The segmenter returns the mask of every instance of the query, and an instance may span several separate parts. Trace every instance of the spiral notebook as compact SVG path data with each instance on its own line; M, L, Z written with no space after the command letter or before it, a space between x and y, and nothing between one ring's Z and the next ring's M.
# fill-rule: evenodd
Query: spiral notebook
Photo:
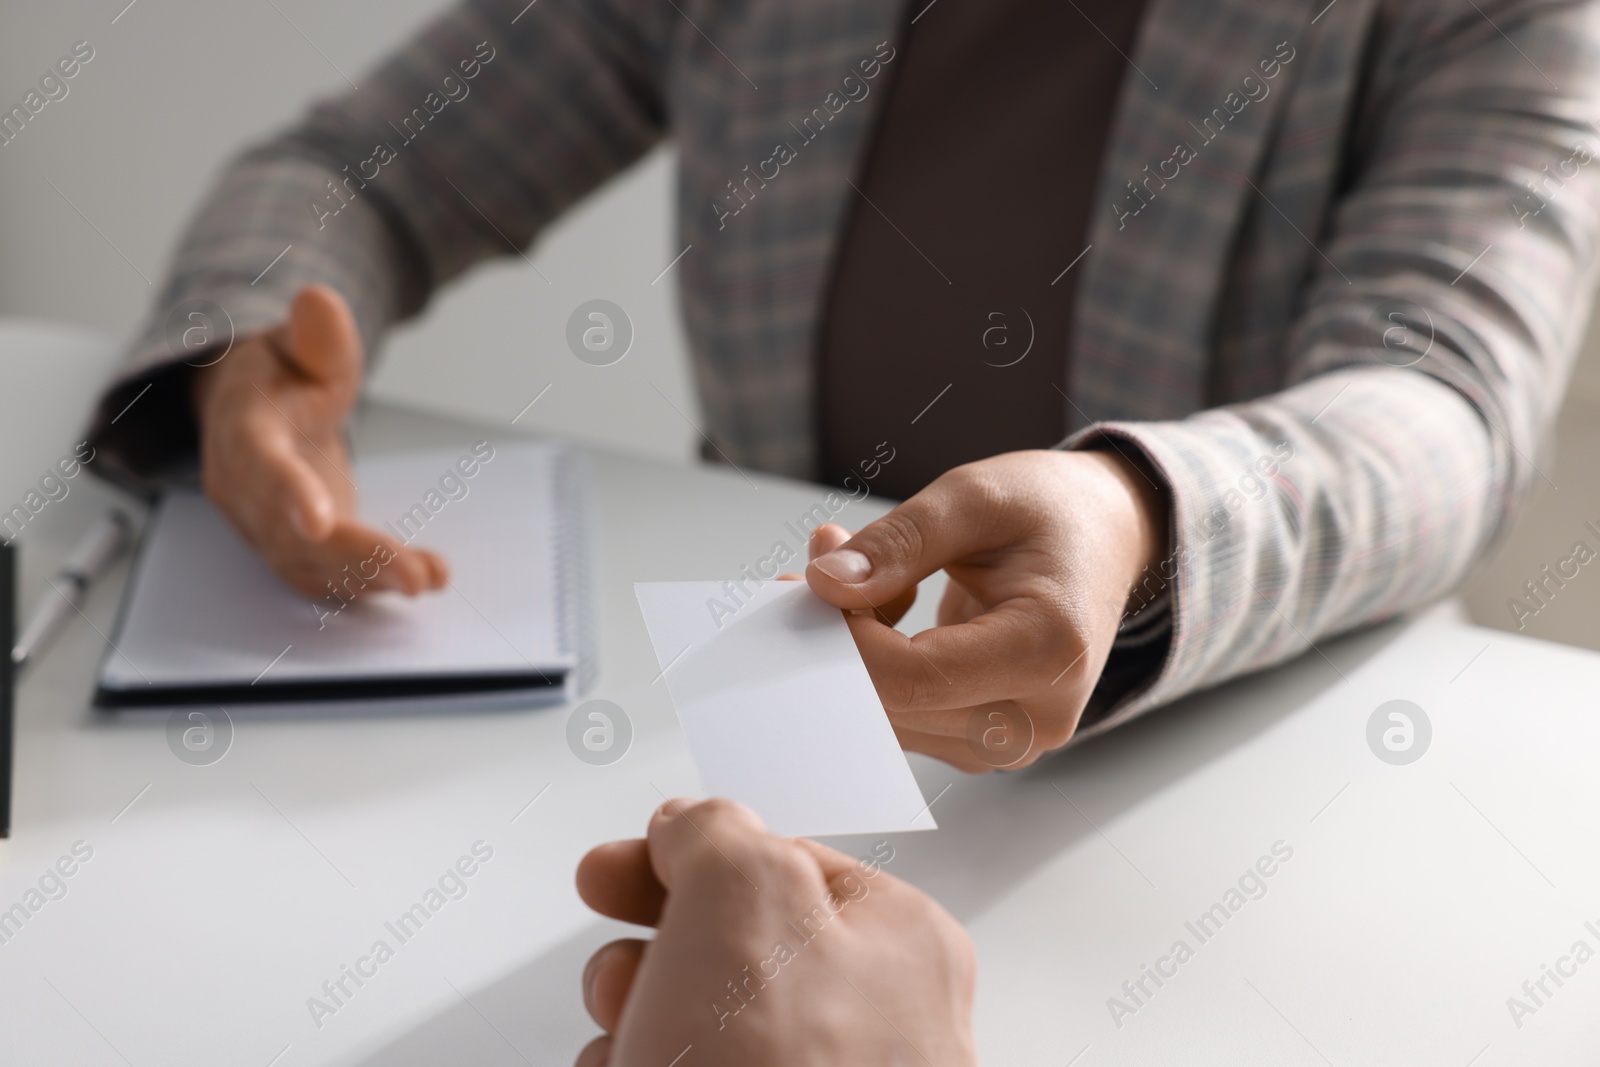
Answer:
M352 710L431 706L513 706L566 700L585 688L593 667L588 585L585 485L579 456L558 442L519 441L470 445L454 450L393 454L362 460L354 467L362 518L397 541L440 551L451 565L450 582L442 589L411 598L366 586L388 561L382 549L345 571L320 599L310 600L280 581L199 490L177 487L162 496L148 521L114 634L101 667L94 703L104 709L169 709L199 704Z

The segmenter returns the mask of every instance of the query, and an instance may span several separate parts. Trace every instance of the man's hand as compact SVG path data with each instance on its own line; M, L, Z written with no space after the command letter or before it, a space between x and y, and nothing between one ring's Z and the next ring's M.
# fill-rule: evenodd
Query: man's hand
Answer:
M750 810L728 800L670 801L654 814L646 839L615 842L591 850L577 869L578 892L589 906L608 917L658 928L654 941L618 940L599 949L584 970L583 993L590 1014L607 1033L582 1050L577 1067L664 1067L694 1047L684 1062L706 1067L834 1067L839 1064L917 1063L933 1067L966 1067L976 1062L971 1027L975 966L971 945L958 923L929 897L878 869L808 840L775 837Z
M849 612L847 621L902 745L973 772L1026 764L1069 741L1105 664L1130 595L1146 568L1155 566L1167 549L1167 498L1138 467L1110 452L1027 451L1006 454L953 469L884 517L839 544L837 533L815 539L806 578L819 597ZM941 568L950 576L935 628L908 638L893 628L919 581ZM1014 745L997 760L979 742L992 728Z
M409 547L355 519L356 492L342 430L360 391L364 358L355 322L343 298L329 288L313 285L297 294L287 324L239 343L220 361L195 373L193 393L200 430L202 481L207 494L281 578L310 598L321 598L352 573L370 588L399 590L411 594L443 586L449 573L444 560L432 552Z

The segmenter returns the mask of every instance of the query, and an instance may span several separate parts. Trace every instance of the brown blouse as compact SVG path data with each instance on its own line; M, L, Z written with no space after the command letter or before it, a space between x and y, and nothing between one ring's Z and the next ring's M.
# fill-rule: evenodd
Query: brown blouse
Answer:
M904 499L953 466L1007 451L1054 446L1066 433L1065 386L1076 278L1081 276L1100 163L1143 6L1142 2L1031 0L912 0L910 26L868 154L830 282L820 340L819 409L823 481L840 485L886 442L895 455L871 484L873 492Z

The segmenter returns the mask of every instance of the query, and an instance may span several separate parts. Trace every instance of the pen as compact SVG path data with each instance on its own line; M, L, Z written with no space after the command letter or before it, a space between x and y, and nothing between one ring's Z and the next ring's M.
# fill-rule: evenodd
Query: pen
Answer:
M117 558L130 540L132 523L127 514L119 509L112 509L90 528L79 542L66 563L49 581L55 592L46 593L33 612L11 651L11 662L18 672L37 656L61 625L82 602L89 587Z

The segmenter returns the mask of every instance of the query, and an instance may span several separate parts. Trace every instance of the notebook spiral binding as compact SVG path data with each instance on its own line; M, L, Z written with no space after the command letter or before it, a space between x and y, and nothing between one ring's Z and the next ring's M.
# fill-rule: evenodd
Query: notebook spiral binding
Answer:
M555 564L557 568L557 619L563 652L573 656L576 662L572 683L568 688L568 698L575 701L591 691L598 677L598 621L595 609L592 536L593 531L588 460L573 448L562 448L553 463L554 495L564 510L565 520L556 524L555 545Z

